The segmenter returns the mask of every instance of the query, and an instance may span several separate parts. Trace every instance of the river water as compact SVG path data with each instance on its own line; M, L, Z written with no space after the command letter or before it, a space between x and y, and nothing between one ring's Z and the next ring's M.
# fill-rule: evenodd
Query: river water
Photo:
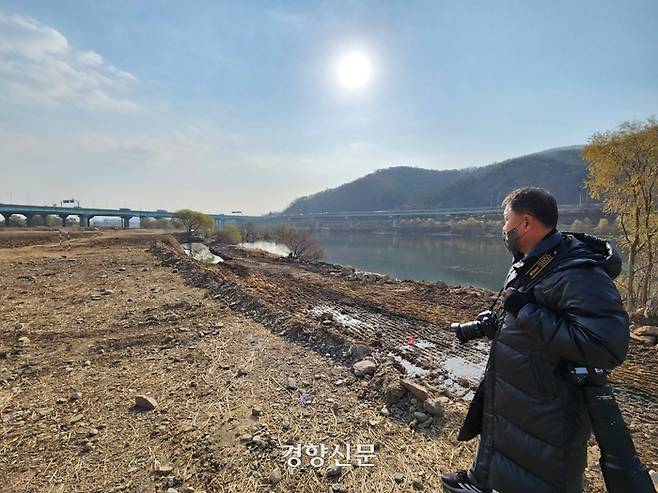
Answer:
M405 236L384 234L329 232L321 232L317 237L325 248L326 256L324 261L344 265L350 265L360 270L384 273L396 278L435 281L443 281L449 284L468 284L497 291L501 286L511 263L511 256L504 247L501 239L497 238L428 236Z

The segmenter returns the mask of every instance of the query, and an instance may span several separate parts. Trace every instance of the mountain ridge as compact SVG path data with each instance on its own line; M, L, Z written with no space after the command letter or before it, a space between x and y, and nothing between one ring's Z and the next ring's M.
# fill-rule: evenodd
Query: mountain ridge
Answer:
M537 186L548 189L559 203L575 203L589 200L583 184L588 170L580 155L583 146L575 145L553 148L493 163L485 166L443 170L438 170L409 166L396 166L380 169L347 183L296 199L284 210L283 214L298 214L328 212L424 209L496 206L514 188L525 186Z

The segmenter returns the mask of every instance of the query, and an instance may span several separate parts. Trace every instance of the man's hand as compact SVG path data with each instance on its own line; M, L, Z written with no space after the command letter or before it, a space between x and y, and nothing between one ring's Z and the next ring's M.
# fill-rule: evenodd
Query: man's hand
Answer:
M526 305L534 301L532 295L526 292L520 291L515 288L508 288L503 293L503 308L510 313L516 318L520 310Z

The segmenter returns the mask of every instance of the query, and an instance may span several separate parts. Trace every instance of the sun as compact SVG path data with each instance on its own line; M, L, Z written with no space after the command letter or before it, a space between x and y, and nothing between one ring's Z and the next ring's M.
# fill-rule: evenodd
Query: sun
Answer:
M365 86L370 80L372 73L372 66L370 61L363 53L357 52L352 52L341 57L338 63L338 68L337 72L339 81L343 87L350 90L354 90Z

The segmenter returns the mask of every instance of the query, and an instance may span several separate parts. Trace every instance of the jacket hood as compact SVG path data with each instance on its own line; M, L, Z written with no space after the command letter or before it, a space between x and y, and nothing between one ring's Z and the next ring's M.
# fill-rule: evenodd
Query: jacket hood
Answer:
M564 267L569 266L587 263L595 263L603 268L607 274L611 279L615 279L621 273L622 265L622 259L617 249L613 247L609 241L585 233L569 232L563 232L563 237L567 240L571 239L571 247L564 260Z

